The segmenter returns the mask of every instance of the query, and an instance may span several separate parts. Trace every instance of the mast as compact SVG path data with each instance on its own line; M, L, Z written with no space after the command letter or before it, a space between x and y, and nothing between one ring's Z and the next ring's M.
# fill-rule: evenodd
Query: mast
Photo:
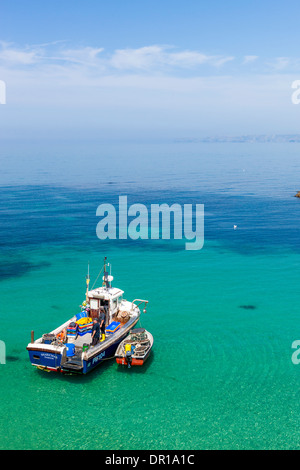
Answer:
M108 272L106 270L106 263L107 257L105 257L104 260L104 269L103 282L103 286L107 288L109 287Z
M86 292L86 301L87 303L89 299L88 297L88 293L90 280L89 267L89 262L88 264L88 273L86 277L86 287L87 285Z
M107 287L105 288L107 289L112 287L111 282L112 284L113 277L111 274L111 264L106 262L107 261L107 257L105 257L104 260L104 266L103 271L104 269L103 278L103 287ZM109 272L108 272L107 268L109 267Z

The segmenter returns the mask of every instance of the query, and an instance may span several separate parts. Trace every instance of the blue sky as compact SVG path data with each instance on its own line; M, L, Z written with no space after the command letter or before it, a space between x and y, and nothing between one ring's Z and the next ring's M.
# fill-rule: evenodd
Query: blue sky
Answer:
M189 137L205 135L268 133L299 133L300 107L291 104L291 82L300 78L299 27L299 4L295 1L176 1L160 1L43 0L1 0L0 13L0 79L5 81L7 89L7 104L0 107L1 136L44 135L63 136L82 135L90 138L117 132Z
M206 53L243 55L258 54L268 57L279 55L297 55L299 50L296 39L299 33L299 2L293 1L264 0L232 1L170 0L157 1L113 0L108 1L94 0L16 0L1 0L0 31L3 40L24 44L31 44L49 42L56 40L64 40L73 44L82 44L96 47L100 45L109 50L128 47L137 48L152 44L173 44L184 49L199 49Z

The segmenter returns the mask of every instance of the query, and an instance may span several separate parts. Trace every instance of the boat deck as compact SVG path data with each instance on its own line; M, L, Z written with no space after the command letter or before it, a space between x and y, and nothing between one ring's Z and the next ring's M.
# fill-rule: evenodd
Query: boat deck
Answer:
M75 348L81 348L81 351L84 344L86 344L90 345L92 342L91 333L88 333L83 336L79 336L75 339L77 340L72 341L74 345L75 343ZM67 341L70 342L72 342L71 341Z

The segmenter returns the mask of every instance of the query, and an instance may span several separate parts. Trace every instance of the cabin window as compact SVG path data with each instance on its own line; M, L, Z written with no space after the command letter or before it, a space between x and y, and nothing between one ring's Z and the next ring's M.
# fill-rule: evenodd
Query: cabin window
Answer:
M92 299L90 301L90 307L93 311L94 310L98 309L98 300Z
M34 355L33 354L33 359L38 360L40 360L40 356Z

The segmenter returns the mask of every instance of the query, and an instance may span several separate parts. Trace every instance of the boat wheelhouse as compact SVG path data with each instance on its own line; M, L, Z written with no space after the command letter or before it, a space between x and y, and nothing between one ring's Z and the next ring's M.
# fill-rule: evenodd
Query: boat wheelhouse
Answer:
M89 291L90 278L88 273L86 280L87 287L85 300L82 304L81 312L75 315L59 327L35 340L33 331L31 341L27 347L31 364L41 369L52 370L64 373L73 373L86 374L104 361L113 358L118 346L138 323L141 313L140 306L144 304L144 313L148 300L136 299L131 302L123 298L124 291L111 286L113 278L107 271L108 264L105 257L103 271L103 286ZM105 317L105 339L92 346L92 332L93 320L98 318L101 312Z

